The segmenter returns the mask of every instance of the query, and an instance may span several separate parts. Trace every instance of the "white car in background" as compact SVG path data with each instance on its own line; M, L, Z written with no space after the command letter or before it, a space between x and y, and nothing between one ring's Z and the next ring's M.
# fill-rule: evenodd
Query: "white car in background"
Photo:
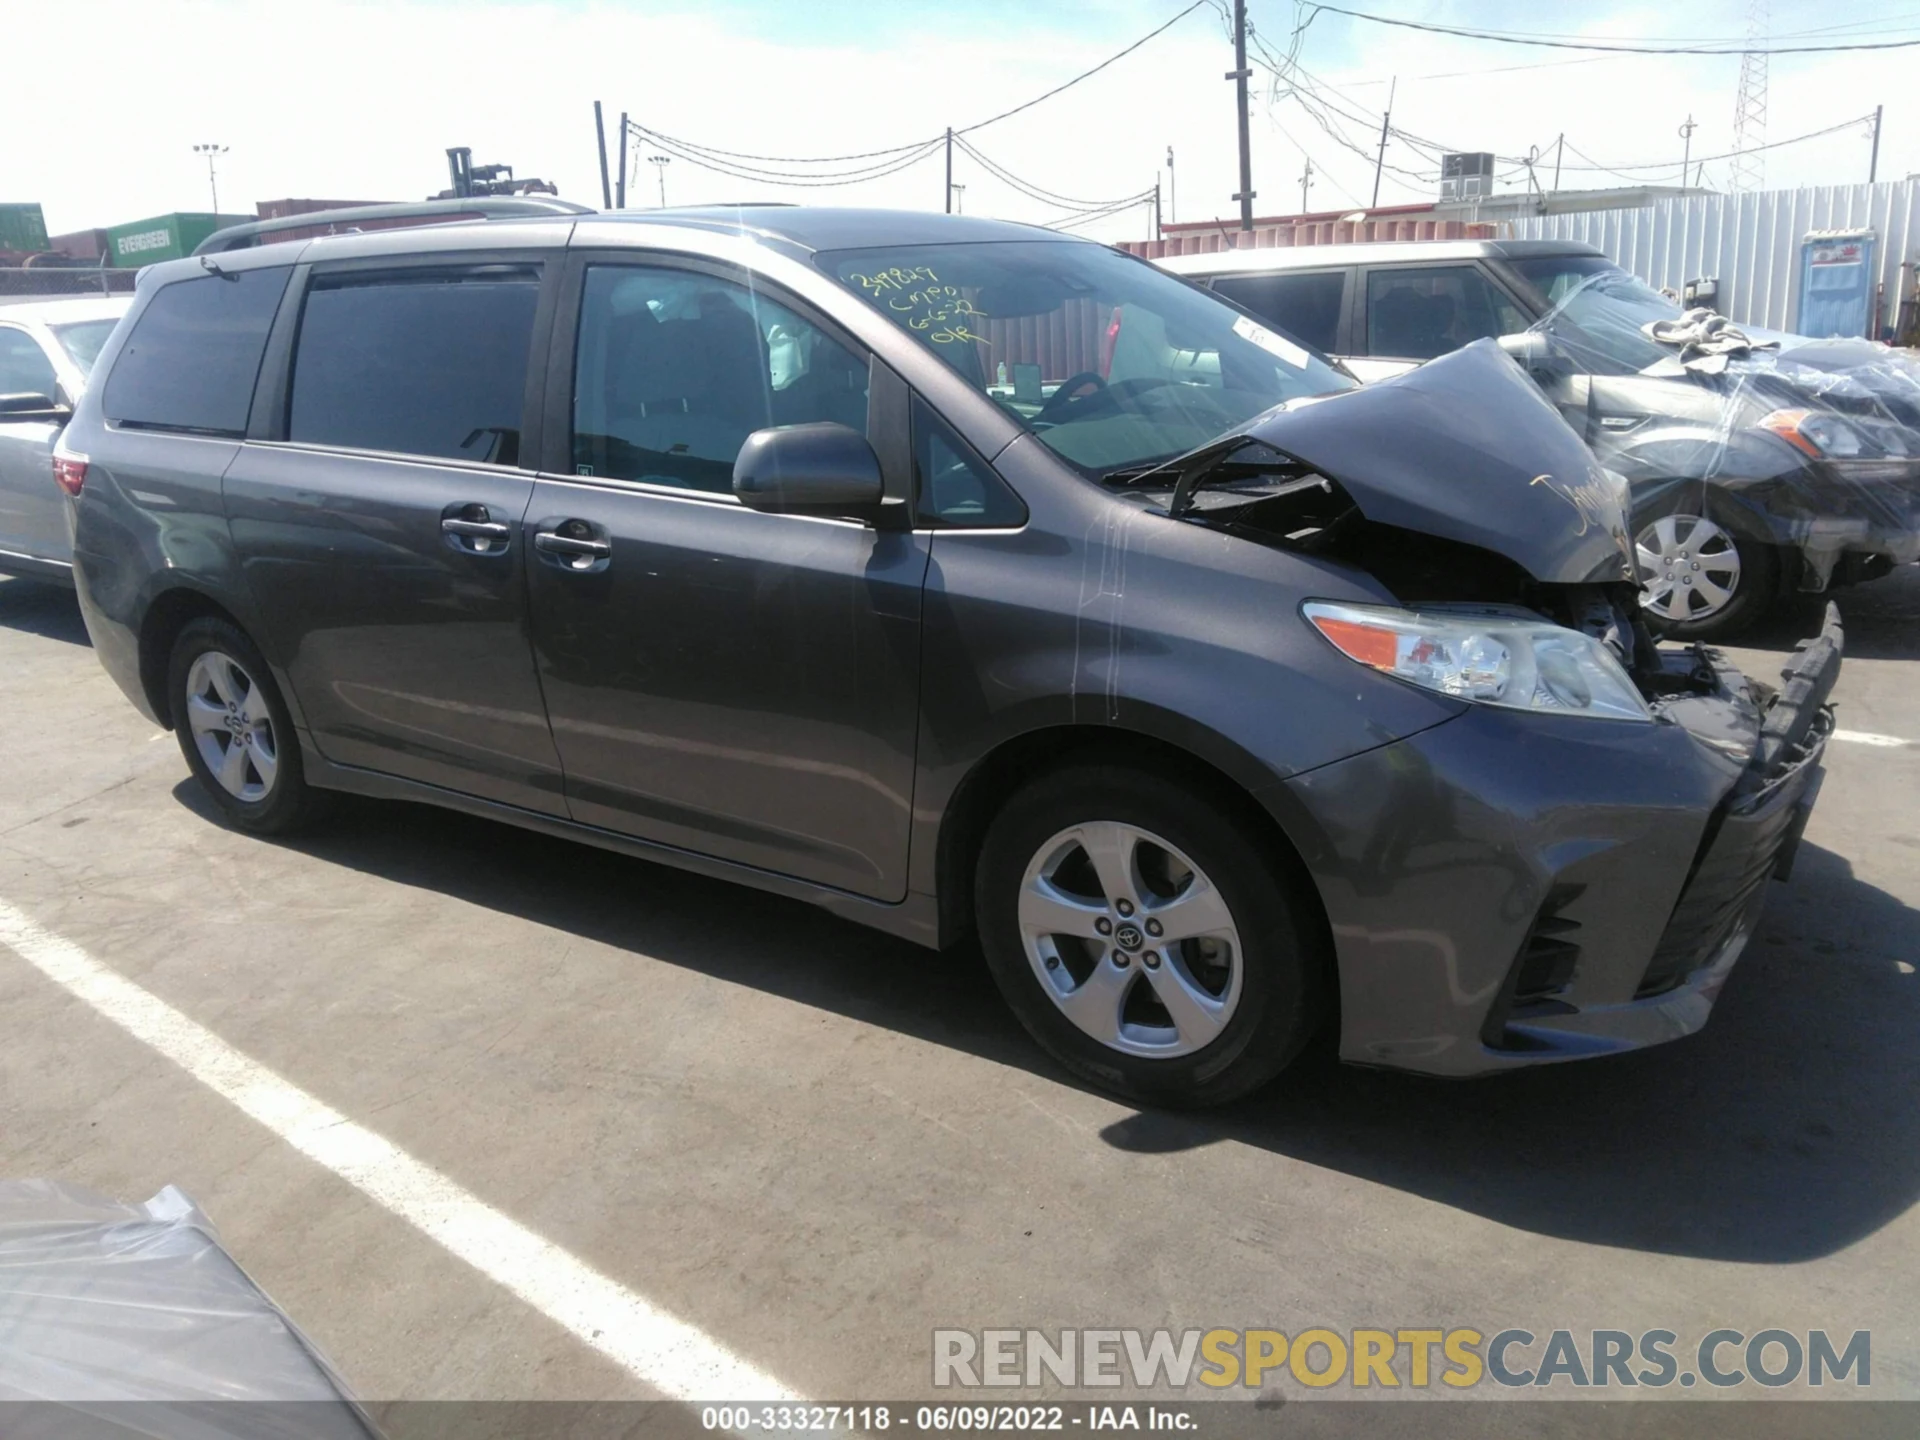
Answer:
M131 296L92 298L64 298L0 306L0 573L71 585L71 543L62 494L54 479L51 454L85 386L95 359L130 303Z

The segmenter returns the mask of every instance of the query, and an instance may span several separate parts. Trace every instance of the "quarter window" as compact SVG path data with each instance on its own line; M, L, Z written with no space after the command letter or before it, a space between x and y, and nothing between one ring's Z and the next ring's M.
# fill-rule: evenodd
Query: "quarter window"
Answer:
M575 472L730 494L733 462L748 436L760 428L832 420L866 434L868 363L790 309L741 284L690 271L648 267L594 266L586 274L577 344L572 451Z
M253 391L269 331L291 271L285 266L208 274L164 285L141 311L111 370L101 399L107 420L125 426L241 437L246 430Z
M1461 266L1373 270L1367 280L1367 324L1368 354L1376 357L1422 360L1431 359L1476 340L1525 331L1530 321L1475 266Z
M1335 353L1345 289L1346 271L1224 276L1214 278L1210 288L1322 353Z
M344 275L320 279L307 293L293 368L288 436L291 441L517 466L539 274L531 267L504 265L479 270Z
M25 331L0 325L0 395L31 394L53 396L57 382L54 367L35 339Z
M986 463L980 460L926 404L916 397L913 406L914 461L917 502L921 518L948 526L976 528L1019 527L1027 518L1024 504Z

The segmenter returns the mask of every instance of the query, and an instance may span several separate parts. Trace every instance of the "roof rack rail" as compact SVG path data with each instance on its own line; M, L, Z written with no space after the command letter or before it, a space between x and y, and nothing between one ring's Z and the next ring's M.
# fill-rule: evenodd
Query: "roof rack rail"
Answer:
M283 232L332 225L354 226L362 222L402 220L428 220L459 216L476 216L487 220L543 215L573 215L594 213L590 207L552 197L528 197L475 197L361 206L311 212L230 226L212 233L195 248L194 255L208 255L248 248Z

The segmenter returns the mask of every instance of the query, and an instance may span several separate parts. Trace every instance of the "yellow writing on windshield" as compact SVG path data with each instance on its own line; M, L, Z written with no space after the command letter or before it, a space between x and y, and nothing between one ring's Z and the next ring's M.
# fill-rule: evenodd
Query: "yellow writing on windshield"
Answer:
M893 314L898 322L938 345L967 341L986 343L986 338L970 327L970 318L988 319L956 286L943 283L931 268L923 266L909 269L896 267L869 273L852 273L847 278L862 288L871 302Z

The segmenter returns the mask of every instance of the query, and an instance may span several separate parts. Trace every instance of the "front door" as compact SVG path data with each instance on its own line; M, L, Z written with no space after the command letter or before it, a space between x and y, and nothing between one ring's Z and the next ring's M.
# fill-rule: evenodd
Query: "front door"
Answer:
M286 671L317 750L331 760L552 814L565 814L558 763L545 715L527 631L525 549L521 529L535 485L519 454L542 274L538 264L499 264L316 273L304 296L281 438L245 444L224 479L232 535L266 629L267 653Z
M817 319L730 274L696 267L580 264L561 313L576 318L571 397L570 476L541 476L526 527L535 647L575 820L888 901L905 897L926 536L846 521L758 514L731 496L732 461L750 432L773 425L832 420L867 430L868 359Z

